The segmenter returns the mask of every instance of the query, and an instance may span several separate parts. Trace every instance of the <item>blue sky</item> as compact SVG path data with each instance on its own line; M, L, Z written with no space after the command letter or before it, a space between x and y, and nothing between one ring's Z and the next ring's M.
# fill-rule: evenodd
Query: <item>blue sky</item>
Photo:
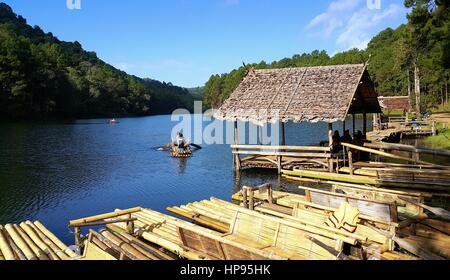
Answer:
M202 86L212 74L227 72L241 65L243 61L247 63L264 61L269 62L293 55L318 49L325 49L329 54L355 47L364 48L369 40L380 31L388 27L396 27L406 22L406 11L401 0L317 0L313 1L295 0L80 0L81 10L67 8L67 0L0 0L10 5L16 13L25 17L30 25L39 25L45 32L51 32L61 40L70 41L79 41L87 51L95 51L101 59L129 73L142 77L148 77L188 87ZM377 1L381 4L380 10L376 4Z

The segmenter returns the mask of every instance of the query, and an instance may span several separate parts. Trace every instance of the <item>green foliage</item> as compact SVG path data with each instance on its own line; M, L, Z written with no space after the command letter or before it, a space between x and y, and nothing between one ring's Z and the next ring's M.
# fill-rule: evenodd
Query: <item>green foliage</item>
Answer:
M450 149L450 130L448 129L443 129L439 131L438 135L426 138L426 142L434 148L446 149Z
M376 89L379 95L387 96L406 95L413 92L413 79L414 63L419 64L423 107L429 110L437 107L444 102L450 81L450 17L449 0L405 0L405 6L413 9L408 16L409 23L394 29L389 28L381 32L370 41L366 50L355 49L335 54L332 58L324 51L314 51L309 54L295 55L291 58L286 58L268 64L264 62L248 66L258 69L330 65L363 63L369 60L369 71L374 81ZM227 74L213 75L205 85L204 100L209 106L218 107L235 89L246 73L246 69L242 67Z
M84 51L78 42L73 43L60 41L50 33L45 33L37 26L33 27L29 26L24 18L14 14L11 8L4 3L0 3L0 118L25 118L68 117L72 118L83 117L106 117L130 115L134 116L169 113L178 108L193 109L193 100L202 97L191 95L186 89L157 81L137 78L116 69L97 58L96 53Z

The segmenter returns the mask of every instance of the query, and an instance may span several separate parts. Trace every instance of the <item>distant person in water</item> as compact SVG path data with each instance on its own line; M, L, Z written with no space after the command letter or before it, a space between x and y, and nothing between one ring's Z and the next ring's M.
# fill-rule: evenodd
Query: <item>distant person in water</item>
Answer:
M342 150L341 139L339 132L340 131L335 131L333 136L332 139L332 152L334 153L338 153Z

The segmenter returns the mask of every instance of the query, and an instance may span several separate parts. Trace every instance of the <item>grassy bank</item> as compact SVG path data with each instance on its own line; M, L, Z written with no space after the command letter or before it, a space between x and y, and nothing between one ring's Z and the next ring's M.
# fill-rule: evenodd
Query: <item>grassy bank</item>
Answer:
M433 136L429 137L425 140L427 144L431 145L433 148L444 149L449 149L450 151L450 129L439 129L439 133L437 136Z

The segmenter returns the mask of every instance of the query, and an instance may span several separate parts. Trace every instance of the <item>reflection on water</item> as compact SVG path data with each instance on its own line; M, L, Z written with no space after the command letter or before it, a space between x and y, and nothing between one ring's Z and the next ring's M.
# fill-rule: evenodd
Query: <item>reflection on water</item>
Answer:
M229 145L208 145L195 152L192 158L173 159L168 152L160 152L155 148L170 142L170 132L175 123L170 122L170 116L146 117L148 118L122 119L118 125L109 125L107 120L85 120L72 123L32 124L0 124L0 224L39 219L52 231L68 243L73 243L73 239L69 234L67 226L69 220L115 210L141 206L163 211L169 206L179 205L213 196L227 200L244 185L254 186L270 182L277 190L295 191L298 184L285 182L278 177L275 171L259 170L241 172L241 176L236 176L232 170L232 157ZM327 124L289 124L286 128L288 145L311 145L327 139ZM358 129L362 129L362 122L358 119ZM342 129L342 125L336 125L335 129ZM351 129L351 120L346 127Z

